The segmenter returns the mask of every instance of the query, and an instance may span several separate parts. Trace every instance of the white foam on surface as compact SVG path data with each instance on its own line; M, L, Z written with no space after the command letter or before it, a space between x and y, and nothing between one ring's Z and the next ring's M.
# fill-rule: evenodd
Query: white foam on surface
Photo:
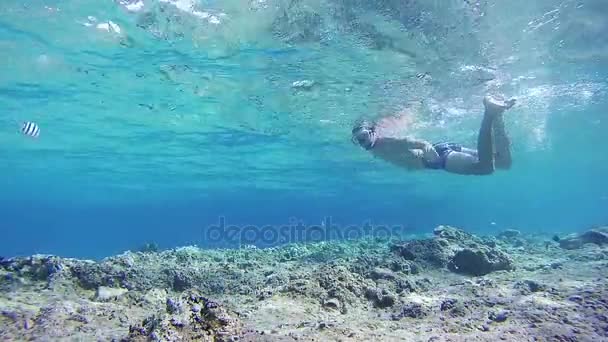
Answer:
M109 22L105 22L97 24L96 28L100 30L106 31L112 33L121 34L122 31L119 25L111 21L107 21Z
M217 25L221 23L221 21L219 17L206 11L203 11L195 9L195 2L192 0L159 0L159 2L171 4L181 11L185 12L197 17L205 20L211 24ZM226 16L225 12L218 15L221 16Z
M138 12L142 10L145 6L143 1L141 0L121 0L117 2L124 7L126 9L131 12Z

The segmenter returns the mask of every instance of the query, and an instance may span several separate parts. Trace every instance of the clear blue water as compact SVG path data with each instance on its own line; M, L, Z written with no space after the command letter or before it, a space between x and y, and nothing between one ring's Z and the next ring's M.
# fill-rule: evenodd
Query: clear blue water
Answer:
M281 225L300 219L314 241L314 226L329 216L337 227L370 223L400 225L402 234L425 234L438 224L454 225L475 233L490 233L509 228L551 234L577 231L608 222L608 153L606 148L608 65L608 4L600 0L572 1L409 1L236 1L41 1L27 2L4 0L0 6L0 254L6 256L41 253L75 257L100 258L154 242L163 248L192 244L210 247L237 247L243 244L267 245L306 240L307 236L283 240L246 237L240 244L232 238L210 239L206 232L222 218L246 231L246 225ZM409 173L372 158L350 142L350 130L356 119L393 114L412 102L422 101L411 134L431 140L449 139L474 146L476 133L482 114L481 100L486 93L500 93L518 98L519 104L507 114L507 125L513 140L514 168L486 177L465 177L435 171ZM35 121L42 130L37 140L19 133L19 121ZM294 89L292 83L303 80L314 80L313 89Z

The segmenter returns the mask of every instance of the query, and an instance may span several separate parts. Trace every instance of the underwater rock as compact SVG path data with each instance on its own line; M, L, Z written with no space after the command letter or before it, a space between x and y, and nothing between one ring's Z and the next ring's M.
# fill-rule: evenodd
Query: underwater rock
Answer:
M139 325L130 326L127 340L132 341L207 341L228 341L237 340L242 330L242 325L234 313L230 312L217 303L202 296L197 291L189 291L182 294L178 299L174 299L175 305L185 309L176 311L168 307L169 311L156 315L151 315Z
M390 280L394 280L397 276L391 270L379 267L372 269L371 276L371 278L375 280L382 279Z
M85 262L75 263L71 266L72 273L80 286L86 289L96 289L100 286L115 287L121 287L129 289L133 289L134 287L130 279L137 283L136 277L131 276L135 274L126 270L125 267L112 261L105 261L98 263L90 261ZM149 288L152 288L151 283Z
M582 234L581 238L586 242L584 243L594 243L599 245L608 244L608 227L596 227Z
M598 227L577 235L571 235L561 239L558 236L553 239L560 243L559 244L561 248L566 249L575 249L582 248L586 244L595 244L601 246L608 243L608 227Z
M71 259L64 259L56 256L48 255L34 255L26 258L19 258L3 259L0 264L0 268L6 272L3 279L8 282L2 284L4 287L9 285L14 287L26 284L26 279L36 282L41 281L46 283L46 288L51 289L57 288L61 286L72 286L71 274L69 265L75 261Z
M397 259L398 260L394 260L390 261L390 269L394 272L398 272L403 273L407 275L412 275L417 274L421 271L419 267L416 263L409 260Z
M507 254L499 250L494 240L483 240L459 229L448 226L439 226L434 231L435 238L422 240L414 240L403 243L398 243L391 246L393 252L407 260L412 260L433 267L445 267L454 272L476 275L484 275L494 271L503 270L510 270L514 268L513 262Z
M506 321L508 317L508 313L505 311L502 311L498 312L494 312L490 313L489 318L491 321L501 323Z
M435 267L445 267L449 261L453 251L449 248L451 247L448 241L443 239L428 239L426 240L414 240L407 242L394 245L391 248L396 254L401 256L405 259L423 263Z
M64 269L64 260L58 257L49 255L34 255L26 258L18 258L4 259L0 265L7 271L14 272L20 276L26 277L38 281L46 281L51 277Z
M399 256L408 261L413 261L416 259L416 255L414 254L415 250L414 246L412 246L412 242L405 242L407 243L396 244L391 246L391 250Z
M546 290L546 286L537 282L533 280L524 280L516 283L514 286L515 289L519 289L523 294L538 292Z
M570 236L563 239L559 239L558 241L561 248L570 250L582 248L584 244L583 240L581 239L577 236Z
M456 242L460 243L470 241L475 241L479 242L479 239L471 234L468 233L463 230L449 226L441 225L436 227L433 232L436 237L441 238L447 240L451 242Z
M366 289L365 296L367 299L373 303L374 307L381 308L387 308L395 305L396 301L396 296L392 293L388 289L379 287L377 288L369 287L371 288Z
M91 328L86 325L90 322L88 304L80 305L67 301L54 301L41 307L37 314L31 317L31 321L27 321L27 329L25 331L27 338L21 338L24 340L35 340L39 339L48 340L60 340L69 336L72 329L78 327L84 331Z
M18 341L39 340L167 341L212 340L266 341L317 340L385 340L395 336L395 327L419 336L420 340L441 339L444 332L463 339L552 340L555 336L602 341L608 337L608 296L605 283L606 259L585 257L591 252L606 255L604 249L594 248L569 252L567 256L557 248L546 250L539 239L527 249L517 249L507 242L486 240L449 228L442 228L433 239L395 243L388 242L354 241L250 250L202 250L194 248L145 253L127 253L97 262L49 257L2 259L0 265L0 340ZM476 267L495 268L502 257L497 246L505 246L522 265L545 265L561 263L562 270L536 267L523 273L511 272L470 279L450 274L446 270L425 268L443 257L444 267L458 265L458 258L465 252L481 254L482 266L476 265L479 260L465 260ZM71 281L72 288L47 288L48 279ZM94 292L129 291L99 301ZM225 306L209 300L207 295L225 300ZM436 246L437 252L423 251L421 246ZM361 312L368 323L362 324ZM390 323L386 318L402 321ZM567 279L578 279L574 284Z
M257 292L257 299L260 300L265 300L271 298L275 293L274 289L270 287L269 287L262 289Z
M119 298L123 295L129 291L127 289L117 288L113 288L102 286L100 286L97 290L95 299L99 301L104 301L115 300Z
M498 250L480 246L479 248L475 249L466 248L457 252L448 264L448 269L454 272L477 276L481 276L495 271L504 270L510 270L514 269L513 262L507 254Z
M8 333L13 333L22 329L28 330L32 328L33 322L31 319L34 315L32 312L31 316L26 313L15 310L11 310L7 308L3 308L0 311L0 339L4 340L10 334Z
M0 291L6 292L15 291L27 284L24 278L19 276L14 273L10 272L0 272Z
M421 285L420 282L414 282L408 279L398 278L394 283L396 292L399 294L403 293L407 293L418 292L422 289L424 289L424 285Z
M448 298L450 299L446 299L441 303L440 308L441 311L446 311L451 309L455 307L455 304L459 301L456 299Z
M392 320L399 320L403 318L413 318L418 319L423 318L429 315L430 310L421 304L419 303L409 303L402 306L399 311L391 316Z
M323 304L324 307L336 310L340 310L342 305L341 306L341 302L336 298L329 298L325 300Z
M183 311L182 309L181 302L175 300L171 298L167 298L166 301L166 310L169 314L173 314L182 312Z
M242 272L240 260L245 260L246 256L231 263L214 262L211 270L202 272L201 267L207 267L210 256L199 255L201 250L193 248L181 248L177 250L165 251L158 253L126 253L120 256L106 259L100 262L79 262L71 265L71 272L78 285L84 288L93 290L100 286L117 287L140 291L147 291L155 288L159 288L176 291L185 291L193 288L197 288L206 293L215 294L229 291L235 293L253 293L254 289L263 287L264 277L258 272ZM243 268L259 268L257 265L249 264Z
M507 229L507 230L500 232L497 236L497 238L505 240L512 239L519 237L521 234L521 232L517 230L513 229Z
M352 305L359 302L363 296L365 289L373 284L370 280L366 280L358 274L350 272L345 266L339 265L327 265L329 266L316 272L312 276L312 283L308 282L308 289L303 293L314 298L320 295L321 303L325 300L331 298L337 299L342 303L340 312L345 313L348 305Z
M193 287L193 275L183 271L179 270L172 271L168 269L168 274L172 274L171 275L173 279L172 284L172 290L179 292L184 291Z
M473 307L472 303L464 303L463 301L452 298L449 298L442 301L440 305L440 311L448 312L451 317L461 317L466 316L469 312L469 307Z
M511 229L507 229L507 230L500 232L496 237L499 241L507 244L514 247L521 247L526 246L529 242L522 238L522 234L519 230ZM549 248L545 244L545 249Z
M378 279L376 278L385 276L394 277L417 274L420 272L420 266L415 262L410 260L406 260L396 253L392 253L388 250L384 249L385 250L377 250L369 251L364 254L359 256L352 262L350 262L348 267L351 272L359 274L367 278Z
M235 341L264 341L385 340L395 336L395 328L408 332L402 339L440 340L447 334L468 340L523 340L585 339L602 341L608 338L608 296L605 275L608 265L606 259L588 258L590 252L606 256L605 249L594 248L564 253L556 248L545 250L539 238L526 249L515 249L508 243L481 239L445 227L432 239L395 244L384 242L354 241L252 250L202 250L193 248L153 253L128 253L97 262L45 257L0 260L0 340L15 341L47 340L124 341ZM539 265L560 264L563 271L536 267L522 273L513 272L468 279L448 273L446 269L422 268L433 263L423 258L445 259L445 267L456 264L463 251L482 254L483 268L494 268L502 256L494 246L505 246L522 265ZM128 292L101 302L92 294L104 287ZM61 279L72 283L73 289L47 288L48 279ZM225 306L208 299L207 295L227 301ZM411 252L415 262L402 257L402 251ZM422 246L436 246L437 252L422 251ZM175 286L176 275L184 285ZM185 288L184 292L175 292L176 288ZM386 319L401 320L390 324ZM259 295L267 299L258 301Z
M482 240L484 245L488 246L489 247L494 248L498 246L497 240L495 238L491 237L484 237Z

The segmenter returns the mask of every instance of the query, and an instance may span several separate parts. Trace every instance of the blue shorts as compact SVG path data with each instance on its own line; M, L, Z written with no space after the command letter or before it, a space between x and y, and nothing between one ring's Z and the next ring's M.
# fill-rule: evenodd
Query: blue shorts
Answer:
M429 169L444 169L445 167L447 158L450 153L455 151L457 152L461 152L463 147L462 145L456 143L444 142L433 144L433 147L439 156L438 160L434 162L429 162L426 160L424 160L424 166Z

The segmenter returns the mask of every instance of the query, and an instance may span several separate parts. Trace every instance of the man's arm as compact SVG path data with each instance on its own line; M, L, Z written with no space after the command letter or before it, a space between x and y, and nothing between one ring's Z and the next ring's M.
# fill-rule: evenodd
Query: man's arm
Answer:
M439 156L432 144L427 141L408 137L404 138L395 138L390 137L386 138L381 138L382 144L386 144L392 148L403 150L405 152L409 152L414 155L418 157L423 158L429 162L434 162L438 160Z
M432 163L437 161L439 158L439 156L432 144L427 141L418 139L410 138L406 138L410 146L410 150L419 151L413 153L417 153L427 161Z

